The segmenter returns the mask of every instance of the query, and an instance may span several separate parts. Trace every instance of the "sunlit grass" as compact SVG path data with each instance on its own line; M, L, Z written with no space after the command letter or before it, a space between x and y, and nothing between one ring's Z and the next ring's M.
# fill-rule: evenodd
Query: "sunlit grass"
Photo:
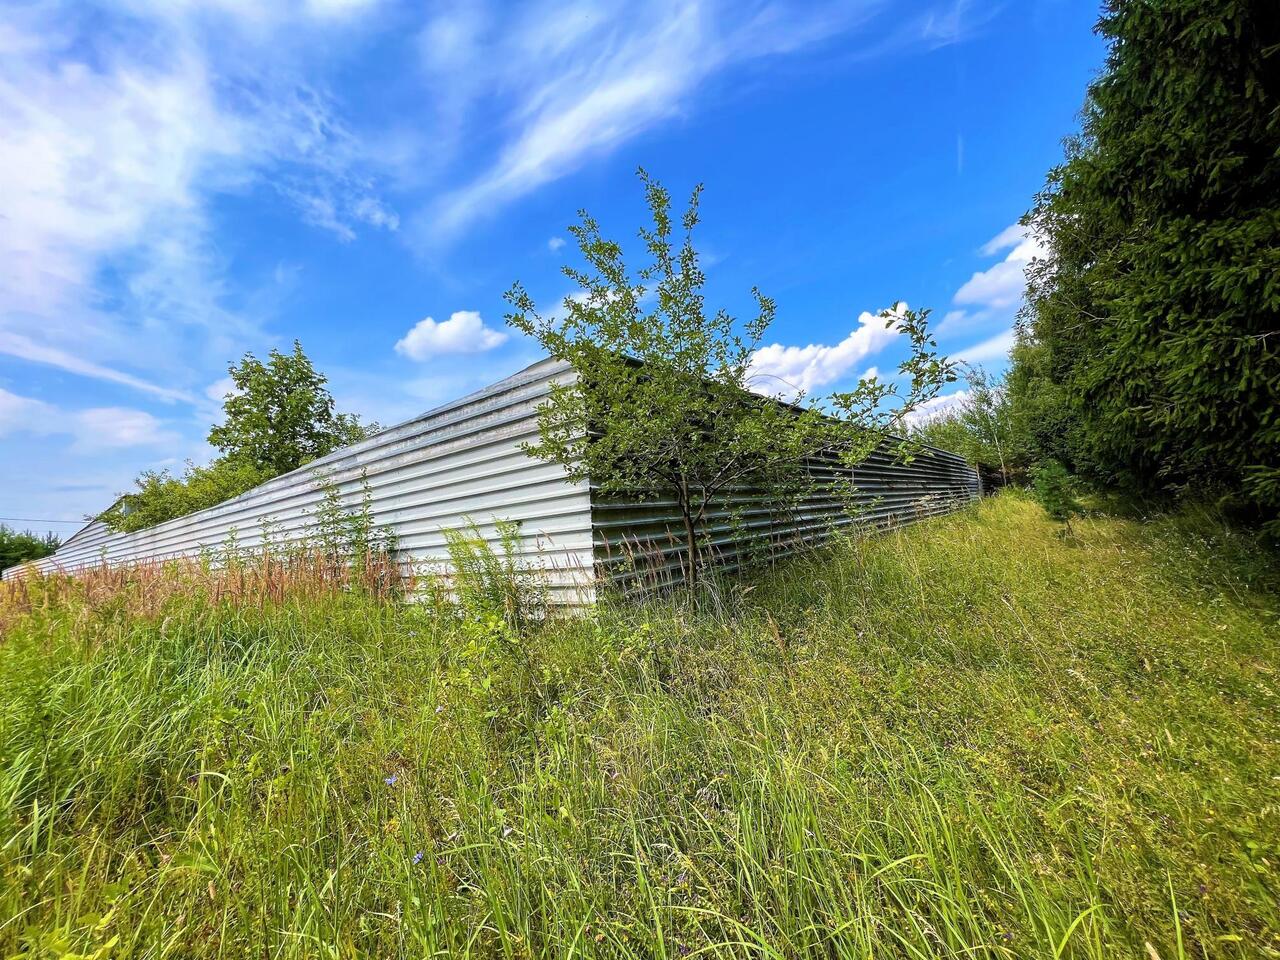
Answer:
M369 956L1132 957L1253 957L1280 954L1280 689L1275 556L1203 515L1138 521L1093 515L1064 539L1033 505L1011 494L954 517L817 555L702 599L609 607L593 618L512 632L499 620L469 621L345 591L252 602L174 595L146 607L67 594L9 615L0 655L0 956Z

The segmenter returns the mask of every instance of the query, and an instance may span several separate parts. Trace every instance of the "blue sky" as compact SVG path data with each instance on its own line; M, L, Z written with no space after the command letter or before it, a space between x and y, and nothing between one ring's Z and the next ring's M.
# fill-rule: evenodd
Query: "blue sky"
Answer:
M217 413L228 361L300 339L345 408L390 424L499 378L536 359L536 348L504 328L502 293L517 279L549 307L573 291L557 270L572 252L565 228L584 206L618 239L632 239L645 213L635 170L642 164L680 197L705 182L701 236L712 303L745 314L753 283L778 300L778 319L757 362L760 373L821 393L895 366L900 348L872 317L897 300L932 309L944 352L1001 369L1020 292L1022 266L1037 248L1014 227L1077 124L1083 92L1106 52L1091 30L1098 8L1083 0L1005 2L625 2L402 4L386 0L319 0L272 4L243 0L133 0L112 4L0 2L0 517L75 519L105 506L139 470L208 459L203 437ZM28 523L34 529L75 530L71 525Z

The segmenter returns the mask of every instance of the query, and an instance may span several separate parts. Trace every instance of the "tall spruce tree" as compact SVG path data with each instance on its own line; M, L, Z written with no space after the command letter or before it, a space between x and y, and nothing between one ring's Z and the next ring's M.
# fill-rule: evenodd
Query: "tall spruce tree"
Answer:
M1021 395L1057 392L1069 406L1066 454L1073 467L1101 480L1145 492L1191 485L1217 487L1259 512L1275 529L1280 505L1280 153L1280 3L1265 0L1110 0L1096 29L1112 43L1105 70L1088 89L1081 135L1068 143L1065 161L1053 170L1025 221L1048 245L1052 255L1029 270L1028 306L1022 331L1036 365L1010 377Z

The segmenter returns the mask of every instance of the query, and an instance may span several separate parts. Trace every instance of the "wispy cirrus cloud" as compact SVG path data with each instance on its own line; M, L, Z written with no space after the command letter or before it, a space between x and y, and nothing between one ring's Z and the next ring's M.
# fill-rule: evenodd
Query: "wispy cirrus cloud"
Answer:
M44 402L31 398L18 395L0 387L0 437L24 430L39 429L53 408Z
M68 410L38 399L22 396L0 387L0 437L18 433L26 433L41 436L65 435L71 437L77 450L87 451L144 446L163 446L178 442L178 435L167 427L162 421L146 411L121 407L97 407L80 410Z
M8 10L0 32L0 174L7 186L0 210L0 353L166 399L198 402L211 368L263 338L270 314L227 277L237 238L214 224L217 199L262 190L285 201L298 219L348 244L373 231L402 234L412 244L445 242L487 216L665 123L691 116L714 80L774 57L806 64L840 41L839 55L954 42L973 22L965 3L941 2L905 15L885 0L802 2L798 0L665 0L640 6L619 0L537 1L506 9L482 0L438 4L425 11L378 0L296 0L267 4L245 0L126 0L116 6L91 0L57 0ZM390 36L387 27L417 40L389 48L414 59L394 73L398 110L373 117L356 100L339 101L325 87L345 62Z
M145 446L165 447L179 442L179 435L166 427L162 421L146 411L120 407L102 407L83 410L69 415L69 429L76 438L77 446L83 450Z
M429 240L446 238L509 203L692 107L693 96L705 82L730 66L807 49L870 22L884 4L878 0L855 3L733 3L698 0L639 5L605 0L568 5L546 2L525 5L516 16L500 15L481 4L465 3L443 10L422 30L421 45L427 84L442 100L441 116L456 119L463 127L472 111L495 122L501 137L492 158L476 174L426 207L419 224L419 234Z
M0 33L0 177L6 184L0 219L0 353L172 399L191 399L185 374L204 353L223 354L259 333L259 318L239 309L224 279L224 254L209 222L212 198L245 189L269 172L308 220L350 237L355 227L395 229L397 218L376 193L369 173L355 168L361 147L336 117L326 99L276 60L247 55L260 46L284 50L281 32L334 29L343 16L337 2L277 6L243 3L137 3L95 10L65 2L10 9Z
M0 329L0 353L31 362L50 366L72 373L129 387L168 400L190 400L191 396L187 392L158 385L150 381L86 359L60 348L38 343L25 335Z
M912 32L917 31L924 42L932 48L948 46L961 42L979 32L1002 11L1007 3L988 0L976 6L971 0L955 0L923 11L910 23Z

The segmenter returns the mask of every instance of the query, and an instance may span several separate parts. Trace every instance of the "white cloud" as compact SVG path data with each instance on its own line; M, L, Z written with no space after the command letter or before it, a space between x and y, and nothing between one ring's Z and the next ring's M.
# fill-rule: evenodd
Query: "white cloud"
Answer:
M975 364L993 360L1004 359L1008 354L1015 342L1015 334L1013 329L1008 329L994 336L963 349L951 355L951 359L962 362Z
M201 61L180 51L163 67L121 55L95 69L62 44L71 40L55 30L38 38L29 36L22 55L3 58L0 68L0 175L10 187L6 194L0 250L8 268L0 275L0 302L6 314L33 315L58 321L58 311L82 308L103 257L144 243L147 234L197 205L192 183L207 162L241 153L241 131L211 103L210 77Z
M1025 285L1024 262L1006 260L985 271L976 272L955 294L954 301L960 304L978 304L1000 308L1005 308L1016 305L1022 296Z
M362 12L366 12L379 4L381 0L307 0L306 5L308 11L314 15L321 17L345 17Z
M227 395L236 392L236 386L234 380L229 376L225 376L210 384L204 389L204 396L220 405L221 405Z
M983 4L975 10L969 0L955 0L955 2L941 4L920 14L913 25L919 29L921 37L931 48L935 49L956 44L979 32L987 23L1002 11L1004 4L997 1Z
M980 248L984 256L994 256L1007 251L1004 259L987 270L975 272L955 293L952 301L962 307L948 311L936 331L938 337L954 339L966 335L971 336L994 330L1000 331L951 354L951 358L962 362L980 363L1005 359L1014 342L1013 315L1023 301L1025 286L1025 270L1032 260L1048 256L1047 248L1019 223L1007 227Z
M280 192L294 203L305 222L331 232L344 242L352 242L357 238L356 226L362 224L395 232L400 226L399 216L374 196L362 192L357 188L344 187L336 191L331 185L319 184L307 188L280 186Z
M1006 249L1012 248L1004 260L987 270L975 272L956 293L953 299L957 304L978 306L993 309L1006 309L1021 303L1025 287L1025 268L1035 258L1043 258L1047 252L1043 244L1020 225L1014 225L1007 228L982 247L982 254L992 256Z
M573 305L587 306L591 302L592 294L585 290L580 289L569 293L543 314L545 318L557 324L562 322L568 318ZM652 296L652 289L648 295Z
M1011 247L1015 247L1025 239L1027 229L1019 223L1014 223L1004 229L980 248L980 252L986 256L993 256L1002 251Z
M75 439L75 447L82 451L177 443L180 439L154 416L142 410L117 407L90 408L78 411L67 411L38 399L21 396L0 388L0 437L18 433L25 433L37 436L68 435Z
M257 335L258 318L229 307L221 246L214 242L208 211L212 196L243 190L269 173L299 205L303 217L342 234L360 225L394 230L399 220L376 193L368 170L356 173L364 149L334 116L333 106L311 88L295 54L327 18L310 16L335 3L288 8L226 0L212 6L137 0L127 8L90 17L70 4L29 5L7 12L0 42L0 177L6 188L0 214L0 331L7 354L173 399L192 399L184 386L196 364L210 354L223 358ZM127 371L142 366L138 344L145 342L146 376Z
M988 271L976 273L953 297L957 303L973 304L977 308L948 310L935 332L938 337L954 338L989 331L998 324L1001 332L949 354L952 360L975 364L1004 359L1015 342L1011 309L1022 300L1024 266L1034 258L1045 256L1045 248L1017 224L1004 230L981 248L988 257L1009 250L1005 260ZM774 344L759 349L753 357L750 370L754 389L793 396L802 391L808 393L845 377L858 362L882 349L898 334L876 315L866 311L859 316L856 328L842 341L836 345L812 344L803 347ZM934 399L915 413L914 420L933 415L963 400L967 393L962 391Z
M170 400L191 400L190 395L184 391L167 388L100 364L85 360L57 347L42 345L23 335L0 330L0 353L35 363L49 365L68 372L123 385Z
M76 446L82 450L162 445L180 442L178 436L164 428L160 420L145 411L116 407L86 409L71 416L70 428L76 437Z
M547 245L549 251L556 252L563 248L567 244L563 237L557 236L553 236L548 240Z
M446 321L438 322L429 316L415 324L404 337L395 344L395 351L411 359L421 361L440 354L482 352L499 346L508 339L508 333L485 326L479 313L475 311L456 311Z
M20 396L0 387L0 437L19 432L46 433L56 411L52 406L36 399Z
M753 387L764 392L778 392L790 396L832 383L842 378L858 363L882 349L897 336L896 325L888 326L880 315L865 311L858 316L857 325L845 339L834 345L811 344L804 347L773 344L760 348L752 357L749 374ZM898 309L907 309L904 302Z
M357 199L350 206L351 214L356 220L373 226L395 231L399 228L399 216L375 196L364 194Z
M966 389L961 389L952 393L935 397L917 406L906 418L908 424L914 426L947 414L962 408L969 399L970 391Z
M945 314L934 332L939 337L943 337L969 329L973 325L974 315L964 310L957 309L949 311Z

